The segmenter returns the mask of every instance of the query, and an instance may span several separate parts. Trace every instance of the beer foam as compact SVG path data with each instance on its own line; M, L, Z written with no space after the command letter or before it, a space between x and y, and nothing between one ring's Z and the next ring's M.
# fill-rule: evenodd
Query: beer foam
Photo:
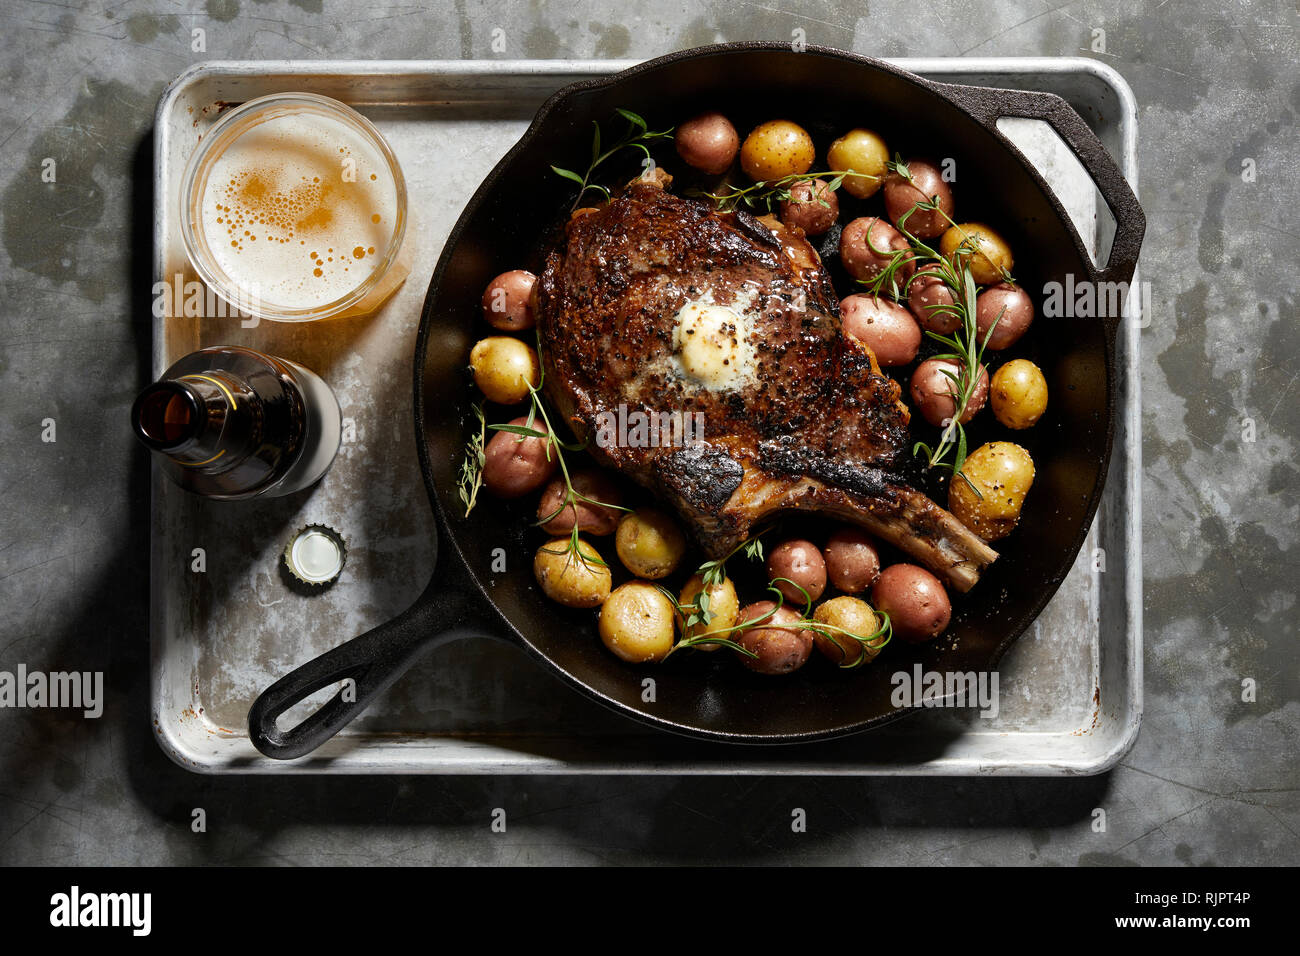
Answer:
M371 275L382 260L395 228L398 208L396 185L382 152L362 134L335 118L314 111L272 116L236 136L210 167L203 191L201 226L214 259L236 286L279 309L313 309L333 302L353 291Z

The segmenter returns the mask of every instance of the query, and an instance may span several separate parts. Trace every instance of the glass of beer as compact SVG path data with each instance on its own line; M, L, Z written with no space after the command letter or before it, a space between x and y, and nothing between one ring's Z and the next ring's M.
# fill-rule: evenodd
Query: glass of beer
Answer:
M406 186L398 161L378 130L360 113L329 97L297 92L270 95L246 102L221 117L203 137L185 172L181 197L182 236L192 266L214 293L243 312L276 321L302 321L370 313L379 307L404 281L410 268L401 254L407 219Z

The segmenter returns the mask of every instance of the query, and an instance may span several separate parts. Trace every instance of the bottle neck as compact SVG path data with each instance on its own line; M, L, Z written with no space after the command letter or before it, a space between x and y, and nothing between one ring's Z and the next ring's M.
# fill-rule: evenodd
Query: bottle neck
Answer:
M254 407L259 398L239 379L214 371L209 373L185 375L151 384L139 395L133 407L132 418L136 435L146 446L184 466L214 471L222 470L246 454L251 438Z

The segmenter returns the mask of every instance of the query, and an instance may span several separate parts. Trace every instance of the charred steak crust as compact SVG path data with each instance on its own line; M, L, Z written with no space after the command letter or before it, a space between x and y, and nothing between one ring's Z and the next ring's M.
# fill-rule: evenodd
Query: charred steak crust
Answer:
M657 457L652 466L657 482L683 505L703 514L715 514L721 511L733 494L740 486L744 472L743 466L723 450L708 445L696 444Z
M909 414L897 383L881 372L870 350L842 332L835 290L816 253L799 232L743 212L719 213L711 205L671 195L655 184L636 182L606 206L573 217L539 277L535 305L547 395L580 439L594 436L602 413L695 414L704 434L687 447L629 442L588 442L594 458L655 491L677 509L705 552L717 558L746 537L754 525L773 512L799 509L828 511L862 524L921 560L964 591L997 555L942 509L892 475L907 454ZM722 386L685 373L681 359L684 309L716 307L729 319L719 328L745 356Z

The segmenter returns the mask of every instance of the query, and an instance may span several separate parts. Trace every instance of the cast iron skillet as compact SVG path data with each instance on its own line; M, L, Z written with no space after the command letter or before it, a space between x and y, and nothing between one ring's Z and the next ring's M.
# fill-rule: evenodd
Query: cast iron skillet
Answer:
M437 645L467 636L503 636L518 643L584 694L616 710L661 728L707 739L754 743L804 743L874 727L906 712L891 706L889 674L919 662L926 670L988 671L1049 601L1070 568L1095 512L1109 461L1118 386L1114 344L1120 317L1051 320L1040 316L1014 353L1032 356L1048 377L1051 399L1046 418L1021 437L1037 463L1036 481L1017 532L1002 544L1000 558L970 593L956 598L953 624L941 640L917 647L896 641L873 666L845 675L817 660L789 678L754 676L721 653L644 669L623 664L604 649L596 634L594 612L566 610L544 599L533 580L530 557L538 535L527 527L536 503L506 504L487 498L466 519L455 491L475 397L463 374L471 344L484 332L478 302L489 279L508 268L537 267L539 233L572 201L572 190L548 167L584 168L594 119L607 123L619 106L639 113L661 130L711 106L725 111L741 131L773 116L795 119L813 132L821 157L832 136L859 124L882 131L892 151L957 159L957 218L995 223L1016 253L1016 279L1035 294L1049 281L1127 282L1132 276L1145 226L1144 214L1120 172L1082 119L1060 98L1048 94L966 87L930 82L882 62L832 49L749 42L687 50L647 62L612 77L577 83L547 100L523 137L486 178L453 228L432 278L415 350L415 418L422 473L438 521L438 566L422 596L399 617L312 660L267 688L249 711L250 737L260 752L282 760L306 755L336 733L398 679L418 656ZM1088 170L1117 221L1109 262L1095 268L1059 203L1023 156L995 128L999 116L1033 117L1050 123ZM291 706L346 677L356 682L350 700L341 692L293 729L280 730L275 720ZM493 551L507 554L508 572L493 573ZM647 675L658 682L652 703L641 698ZM972 442L990 440L974 428Z

